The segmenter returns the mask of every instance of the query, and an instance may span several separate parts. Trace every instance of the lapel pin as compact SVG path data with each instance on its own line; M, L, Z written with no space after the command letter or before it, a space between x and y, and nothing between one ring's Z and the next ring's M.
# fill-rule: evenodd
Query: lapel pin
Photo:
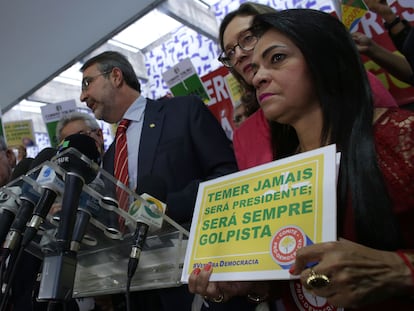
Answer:
M152 123L148 126L151 128L155 128L155 125L156 124Z

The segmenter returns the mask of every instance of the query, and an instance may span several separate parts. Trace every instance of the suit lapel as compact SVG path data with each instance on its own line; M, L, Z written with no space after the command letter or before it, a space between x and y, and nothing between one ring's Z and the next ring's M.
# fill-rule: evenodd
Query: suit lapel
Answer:
M138 165L138 177L147 175L151 172L157 146L158 146L162 130L164 119L164 115L163 106L160 101L155 101L147 99L147 102L145 110L144 120L141 137L139 150Z

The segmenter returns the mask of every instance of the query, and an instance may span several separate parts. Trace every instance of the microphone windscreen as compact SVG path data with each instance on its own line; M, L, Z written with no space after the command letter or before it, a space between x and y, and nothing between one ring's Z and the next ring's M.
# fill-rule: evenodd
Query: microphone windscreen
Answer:
M71 153L67 153L57 159L59 166L66 170L68 172L72 172L77 174L83 178L87 184L91 182L96 176L97 172L95 167L91 164L91 161L97 164L100 164L100 154L97 148L95 140L91 137L83 134L73 134L65 138L59 146L58 153L59 154L63 153L66 149L71 148L75 149L88 158L88 162L80 158L76 155Z
M74 134L68 136L63 140L59 146L58 151L59 153L68 148L74 148L94 162L100 164L101 157L95 141L92 137L84 134Z
M56 155L56 151L58 151L54 148L49 147L42 149L38 154L33 160L30 165L29 170L30 170L37 167L42 164L46 161L48 161L53 157Z
M147 175L140 178L139 178L136 191L137 194L141 195L144 193L148 194L161 201L162 202L166 202L167 196L167 186L163 178L159 176L155 175Z
M21 176L26 174L29 170L34 160L33 158L28 157L23 159L16 165L11 175L11 180L13 180L18 178Z

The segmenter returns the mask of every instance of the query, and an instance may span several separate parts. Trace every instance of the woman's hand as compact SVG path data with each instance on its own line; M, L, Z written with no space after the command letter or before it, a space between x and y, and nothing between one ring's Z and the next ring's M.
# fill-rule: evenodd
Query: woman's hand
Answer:
M203 269L195 268L190 276L188 286L190 292L204 296L207 299L216 302L225 302L236 296L244 296L249 297L254 302L260 302L268 298L270 293L273 292L274 287L271 282L265 281L232 281L210 282L209 280L213 270L212 266L208 264Z
M207 264L203 269L198 268L194 269L189 278L188 288L190 292L204 296L205 298L214 300L218 302L224 301L230 299L228 294L225 298L218 285L218 282L210 282L209 280L213 270L211 265Z
M330 304L340 307L358 307L364 304L375 302L406 292L413 286L409 270L400 257L394 252L376 250L342 239L340 241L323 243L307 246L297 251L295 265L291 270L292 274L299 275L303 285L314 294L326 298ZM320 287L310 287L307 281L312 274L312 269L314 274L326 276L330 281L326 283L323 276ZM311 269L307 267L311 263L315 264Z

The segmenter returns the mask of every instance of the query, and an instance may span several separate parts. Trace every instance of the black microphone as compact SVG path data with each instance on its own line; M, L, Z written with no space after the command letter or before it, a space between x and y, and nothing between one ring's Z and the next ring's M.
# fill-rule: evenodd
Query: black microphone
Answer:
M12 224L18 209L20 202L19 197L21 193L21 187L17 186L9 187L3 189L0 193L0 243L3 243L7 235Z
M22 244L24 248L32 241L36 234L41 224L43 223L57 196L63 193L64 185L63 181L50 166L44 165L41 170L36 180L38 184L43 190L41 196L36 205L33 212L32 217L28 224L23 237Z
M24 182L20 197L21 205L13 222L3 245L3 249L8 253L20 245L22 234L26 227L26 224L32 213L35 205L41 196L34 187L29 182ZM36 156L32 162L28 176L35 181L39 173L39 167L46 161L50 160L56 153L56 149L52 148L45 148Z
M91 217L97 217L100 211L100 200L92 195L88 193L84 190L80 197L79 207L77 211L75 226L73 232L70 248L71 251L77 252L79 249L86 232L87 227L89 223ZM105 185L98 175L89 185L85 186L100 194L104 193Z
M150 227L156 228L160 228L162 224L162 214L165 213L165 206L164 202L166 201L167 191L167 186L165 182L161 177L154 175L148 175L141 178L138 182L137 190L135 191L149 204L141 204L134 214L134 211L130 211L130 215L137 221L136 228L133 238L132 248L128 265L128 278L132 278L137 268L141 252L143 248ZM157 211L150 209L155 207Z
M64 189L58 229L56 235L57 249L57 253L46 254L43 262L42 275L38 296L39 300L69 300L72 296L74 282L77 262L76 253L70 250L70 245L76 220L76 216L82 190L84 184L89 184L96 176L99 169L100 158L100 154L96 147L95 140L87 135L79 134L75 134L67 137L61 144L56 157L57 164L65 170L64 179Z
M95 178L99 169L100 157L100 153L96 147L95 140L89 136L82 134L74 134L65 138L60 147L56 160L59 166L63 168L66 172L64 176L65 181L59 225L56 236L57 241L60 246L61 251L69 251L76 217L77 209L82 191L83 185L91 183ZM68 148L74 148L77 152L72 149L65 152Z
M3 277L4 284L2 284L4 295L0 307L2 311L6 303L11 284L15 274L17 266L23 252L23 248L20 248L21 242L21 237L26 226L26 224L33 210L36 203L40 197L35 181L39 173L39 169L44 162L49 160L56 154L56 150L52 148L45 148L37 155L30 165L30 169L25 179L21 190L20 201L21 203L16 216L13 222L3 245L1 261L5 263L6 258L10 257L6 272L4 278ZM31 179L31 183L27 181ZM34 187L32 183L36 185Z
M2 246L6 237L9 231L18 209L20 202L19 196L21 195L21 189L23 182L23 180L16 181L16 179L25 174L29 171L33 158L25 158L21 161L20 161L12 172L10 186L3 189L0 193L0 242Z

